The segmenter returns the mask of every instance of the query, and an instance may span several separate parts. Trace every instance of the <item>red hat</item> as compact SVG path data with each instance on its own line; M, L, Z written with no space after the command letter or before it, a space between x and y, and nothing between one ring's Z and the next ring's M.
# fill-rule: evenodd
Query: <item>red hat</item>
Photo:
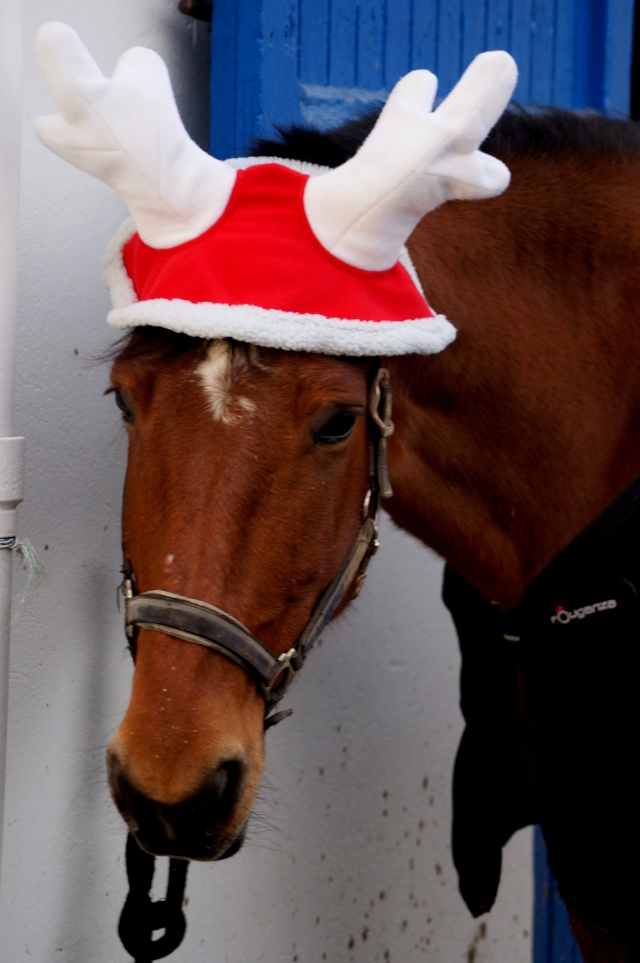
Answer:
M41 28L37 46L38 61L62 114L37 120L39 137L61 156L112 185L124 199L132 216L108 248L104 274L115 305L107 320L116 328L151 324L203 338L230 337L276 348L365 356L441 351L456 335L451 324L427 305L403 246L422 216L447 200L491 197L506 189L510 173L501 162L477 148L504 109L517 79L515 64L506 52L480 54L438 110L431 112L437 81L427 70L412 71L396 85L369 136L354 157L332 170L261 158L226 164L206 154L189 138L179 118L165 64L150 50L135 47L120 58L112 78L105 79L73 30L53 22Z
M422 295L414 271L397 262L386 270L373 271L350 265L327 251L312 232L302 202L308 175L271 162L239 171L224 215L204 233L177 246L163 250L147 245L136 232L123 243L120 235L110 249L105 275L115 303L108 322L119 329L148 323L199 337L231 337L266 346L344 355L375 355L439 351L455 337L455 330L443 316L436 317Z

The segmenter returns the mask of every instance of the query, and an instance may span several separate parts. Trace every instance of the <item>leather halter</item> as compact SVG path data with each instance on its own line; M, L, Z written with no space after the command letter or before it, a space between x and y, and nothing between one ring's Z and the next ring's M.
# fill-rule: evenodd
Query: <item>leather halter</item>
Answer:
M240 622L214 605L162 590L153 590L136 595L134 575L126 557L124 562L122 591L125 597L125 630L135 660L137 631L142 628L156 631L210 648L240 666L254 681L265 700L265 729L285 717L290 711L268 715L270 711L281 699L312 648L352 587L354 598L359 594L369 561L379 546L377 518L380 499L390 497L392 493L387 471L386 440L395 430L391 418L391 390L387 369L379 368L369 393L367 414L369 442L369 488L363 506L363 521L347 560L319 600L306 627L293 647L276 657Z

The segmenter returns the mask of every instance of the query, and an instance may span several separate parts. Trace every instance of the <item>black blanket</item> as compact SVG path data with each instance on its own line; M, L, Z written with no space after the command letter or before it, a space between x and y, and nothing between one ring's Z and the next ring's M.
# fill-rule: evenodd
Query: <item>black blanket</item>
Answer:
M454 618L462 651L461 706L466 725L458 751L454 775L453 855L463 897L474 916L487 911L494 901L500 877L501 848L517 828L539 822L546 840L549 862L566 903L590 931L638 947L640 929L638 743L639 699L637 689L640 637L640 483L639 479L531 584L521 605L506 614L481 596L449 567L445 572L443 597Z

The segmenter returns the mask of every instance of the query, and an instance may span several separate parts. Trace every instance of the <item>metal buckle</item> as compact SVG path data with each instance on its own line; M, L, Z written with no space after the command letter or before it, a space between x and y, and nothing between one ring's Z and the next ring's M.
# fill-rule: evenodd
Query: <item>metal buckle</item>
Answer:
M381 433L381 437L386 439L392 435L395 427L391 419L391 409L392 397L388 369L380 368L372 385L369 397L369 414Z
M293 663L297 656L297 652L296 648L290 648L287 652L280 655L277 660L281 667L281 671L279 674L283 671L287 673L286 684L290 682L297 670Z
M270 702L277 701L286 690L296 674L298 666L293 663L297 659L298 653L296 648L291 648L286 652L281 654L277 659L277 670L268 684L263 686L263 693L268 706ZM273 698L274 691L279 694Z
M374 484L376 495L376 502L378 497L385 499L393 496L393 491L389 477L387 461L387 439L394 433L394 425L391 419L392 403L392 394L388 370L384 368L379 368L369 393L368 408L369 415L379 432L379 437L370 441L370 477L375 480Z
M121 583L121 591L125 601L125 634L131 645L133 652L133 642L136 632L135 626L129 623L128 617L129 611L128 602L134 598L133 578L126 576Z

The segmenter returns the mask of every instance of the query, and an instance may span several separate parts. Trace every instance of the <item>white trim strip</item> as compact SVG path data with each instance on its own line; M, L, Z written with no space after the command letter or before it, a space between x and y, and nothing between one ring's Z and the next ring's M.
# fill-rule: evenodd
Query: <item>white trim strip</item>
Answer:
M442 315L405 321L361 321L279 311L248 305L233 305L197 303L181 300L158 299L140 302L112 310L107 319L110 326L117 329L139 326L157 326L195 337L206 338L231 338L265 347L361 357L400 355L410 353L438 353L454 340L456 332L452 324Z

